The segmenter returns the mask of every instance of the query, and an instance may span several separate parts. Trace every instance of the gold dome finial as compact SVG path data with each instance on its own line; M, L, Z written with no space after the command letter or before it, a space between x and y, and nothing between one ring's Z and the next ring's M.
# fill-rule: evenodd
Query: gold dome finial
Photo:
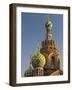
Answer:
M49 15L48 20L49 21L51 21L51 17Z

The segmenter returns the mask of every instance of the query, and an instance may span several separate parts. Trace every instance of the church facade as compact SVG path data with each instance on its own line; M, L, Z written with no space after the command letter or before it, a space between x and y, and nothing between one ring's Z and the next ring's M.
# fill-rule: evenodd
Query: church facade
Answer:
M43 46L39 49L38 50L35 55L31 57L31 60L29 69L26 70L24 74L25 77L36 76L43 76L58 75L62 75L63 73L62 69L61 71L60 68L61 60L59 50L57 49L55 41L52 36L52 30L53 24L51 20L49 19L48 19L45 25L46 29L46 37L44 41L43 40L41 44L43 44L40 46Z

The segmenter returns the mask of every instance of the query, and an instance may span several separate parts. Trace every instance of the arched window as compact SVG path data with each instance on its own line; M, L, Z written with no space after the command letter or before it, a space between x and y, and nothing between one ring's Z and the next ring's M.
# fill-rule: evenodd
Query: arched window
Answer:
M51 60L52 58L51 63L51 69L55 69L55 57L53 55L52 57Z

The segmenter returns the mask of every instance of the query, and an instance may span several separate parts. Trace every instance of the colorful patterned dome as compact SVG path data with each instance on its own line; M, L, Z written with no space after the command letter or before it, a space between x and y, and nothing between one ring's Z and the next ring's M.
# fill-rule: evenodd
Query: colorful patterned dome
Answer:
M45 59L44 55L42 55L39 51L32 57L31 61L32 65L34 68L39 67L44 67L45 63Z

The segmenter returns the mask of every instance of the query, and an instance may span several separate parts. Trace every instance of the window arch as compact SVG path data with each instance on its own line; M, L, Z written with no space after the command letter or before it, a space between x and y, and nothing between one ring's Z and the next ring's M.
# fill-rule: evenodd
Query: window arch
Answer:
M51 58L51 69L55 69L56 65L55 58L53 55Z

